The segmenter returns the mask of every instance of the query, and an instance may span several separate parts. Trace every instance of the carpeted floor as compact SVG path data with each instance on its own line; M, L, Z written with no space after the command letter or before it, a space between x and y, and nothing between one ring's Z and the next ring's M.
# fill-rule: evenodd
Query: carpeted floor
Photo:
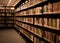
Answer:
M7 30L4 29L2 30L0 30L0 43L26 43L26 41L13 29L5 29Z

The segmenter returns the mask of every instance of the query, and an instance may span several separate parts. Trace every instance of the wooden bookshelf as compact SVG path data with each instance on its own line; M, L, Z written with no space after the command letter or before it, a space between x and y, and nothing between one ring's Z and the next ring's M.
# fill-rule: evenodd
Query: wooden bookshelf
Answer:
M14 27L14 10L10 9L14 6L9 6L11 7L7 6L0 6L1 7L0 10L0 27L3 28Z
M17 6L15 6L17 8L15 9L15 23L14 23L14 26L16 27L17 30L22 33L22 34L26 36L29 36L27 38L32 41L33 43L59 43L60 42L60 1L59 0L27 0L23 2L20 5L17 4ZM31 39L33 39L31 40ZM20 2L19 2L20 3ZM28 38L29 37L29 38ZM32 40L33 40L33 41Z

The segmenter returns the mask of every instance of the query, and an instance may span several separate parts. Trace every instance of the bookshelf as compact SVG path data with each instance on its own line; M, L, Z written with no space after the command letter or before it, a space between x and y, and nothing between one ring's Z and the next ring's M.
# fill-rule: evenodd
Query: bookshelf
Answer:
M16 29L30 40L31 42L36 43L59 43L60 41L60 1L58 0L26 0L19 5L17 3L16 7L17 7L15 10L15 16L14 14L15 18L15 22L14 25ZM19 1L19 3L20 3L20 2Z
M8 7L10 6L0 6L0 28L5 28L14 27L14 10L10 8L14 7L12 6Z

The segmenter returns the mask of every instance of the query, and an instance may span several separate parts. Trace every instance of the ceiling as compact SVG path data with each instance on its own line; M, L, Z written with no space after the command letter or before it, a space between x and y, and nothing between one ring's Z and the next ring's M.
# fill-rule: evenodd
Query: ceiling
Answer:
M14 6L21 0L0 0L0 6Z

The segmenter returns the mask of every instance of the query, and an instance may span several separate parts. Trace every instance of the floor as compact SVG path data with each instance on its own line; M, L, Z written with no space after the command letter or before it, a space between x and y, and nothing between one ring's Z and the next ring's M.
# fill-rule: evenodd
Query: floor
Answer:
M26 43L26 42L17 32L13 29L1 29L0 32L0 43Z

